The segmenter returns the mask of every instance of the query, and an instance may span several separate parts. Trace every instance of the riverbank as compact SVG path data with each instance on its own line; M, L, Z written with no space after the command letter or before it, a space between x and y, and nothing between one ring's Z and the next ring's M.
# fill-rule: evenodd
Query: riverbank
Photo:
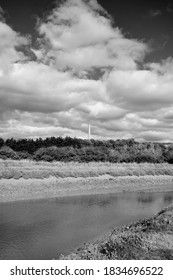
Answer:
M56 162L50 163L44 162L24 161L0 160L0 202L5 202L36 199L42 199L62 196L81 195L122 192L127 191L136 191L140 192L145 191L173 191L173 166L168 164L153 164L145 163L141 164L131 163L127 164L97 163L68 163Z
M147 163L139 163L141 164L133 163L121 163L99 162L82 163L76 162L51 162L40 161L38 162L30 160L4 160L0 159L0 179L18 179L22 178L27 179L42 179L51 177L62 178L72 177L73 178L80 178L97 177L101 176L106 175L114 177L125 176L129 176L164 175L173 176L173 165L166 163L159 164Z
M106 176L94 177L82 178L78 178L68 177L63 179L61 178L52 177L43 179L26 179L22 178L18 179L0 179L0 202L8 202L24 200L43 199L58 197L79 195L102 194L107 193L130 192L134 191L141 192L150 192L155 191L159 192L173 191L173 176L166 176L162 175L158 176L148 176L150 175L138 177L136 176L123 176L115 178Z
M109 260L113 259L122 260L145 260L149 259L154 260L173 260L173 205L171 205L158 213L158 214L151 218L142 220L131 224L119 229L115 229L110 233L96 241L92 243L87 244L66 256L61 256L61 259L70 260Z

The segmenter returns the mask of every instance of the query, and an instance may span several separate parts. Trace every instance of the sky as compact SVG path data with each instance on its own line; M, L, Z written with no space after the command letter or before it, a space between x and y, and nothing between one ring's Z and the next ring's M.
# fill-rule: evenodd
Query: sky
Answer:
M27 138L69 136L74 137L87 138L88 122L91 126L91 136L95 139L122 139L133 138L138 141L146 141L169 142L173 141L173 1L167 0L130 0L118 0L114 1L102 0L68 0L64 1L40 0L0 0L0 138Z

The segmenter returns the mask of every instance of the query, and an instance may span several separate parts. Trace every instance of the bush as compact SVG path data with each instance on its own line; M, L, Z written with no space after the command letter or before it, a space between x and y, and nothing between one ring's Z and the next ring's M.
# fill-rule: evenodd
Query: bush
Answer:
M84 147L80 149L77 149L76 151L79 161L83 162L100 161L108 161L109 159L108 153L108 149L107 148L97 147Z
M113 149L109 149L108 154L108 159L111 163L112 162L116 163L121 161L121 155L119 151Z
M9 147L7 146L2 146L0 150L0 158L3 159L12 159L16 160L20 159L17 153Z
M67 161L78 160L78 158L76 154L76 150L72 147L65 147L59 148L55 146L51 146L53 147L43 148L41 148L37 150L34 154L33 158L38 161L42 160L49 161L54 161L52 160L61 161Z
M36 151L33 156L33 159L37 161L39 161L46 160L46 162L48 158L49 160L47 161L50 161L50 157L52 161L53 160L51 156L49 155L48 154L47 148L40 148L37 150Z
M155 155L147 153L140 153L142 154L138 154L134 157L134 161L138 163L148 162L151 163L159 163L163 162L162 158L160 157L156 157Z
M4 141L1 137L0 140L0 148L4 145Z
M32 155L30 154L26 151L20 151L16 152L19 158L22 159L32 159Z
M169 149L165 154L165 161L169 162L167 163L173 164L173 149Z

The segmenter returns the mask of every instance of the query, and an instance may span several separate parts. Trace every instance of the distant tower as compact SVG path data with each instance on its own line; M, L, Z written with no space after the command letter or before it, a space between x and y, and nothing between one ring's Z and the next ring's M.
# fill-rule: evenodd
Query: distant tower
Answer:
M90 124L89 122L88 124L88 140L90 140L91 131Z

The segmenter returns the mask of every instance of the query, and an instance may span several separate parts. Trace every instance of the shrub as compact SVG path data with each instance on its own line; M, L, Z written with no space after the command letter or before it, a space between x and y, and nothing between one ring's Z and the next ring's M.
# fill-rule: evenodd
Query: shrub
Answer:
M37 161L40 161L45 160L46 156L48 155L47 150L47 148L40 148L37 150L36 151L33 156L33 159Z
M26 151L20 151L16 152L19 158L22 159L32 159L32 155L30 154Z
M4 145L4 141L1 137L0 140L0 148Z
M108 161L108 149L100 147L84 147L80 149L77 149L76 152L79 160L82 162L100 161Z
M173 149L169 149L165 154L165 159L168 163L173 164Z
M2 146L0 150L0 158L3 159L13 159L15 160L20 159L17 153L9 147L7 146Z
M116 163L121 161L121 155L119 151L113 149L109 149L108 154L108 160L111 162L115 162Z
M33 158L38 161L42 160L49 161L54 161L52 160L61 161L67 161L76 160L78 159L76 154L76 150L72 147L65 147L59 148L55 146L51 146L53 147L43 148L41 148L37 150L34 154Z

